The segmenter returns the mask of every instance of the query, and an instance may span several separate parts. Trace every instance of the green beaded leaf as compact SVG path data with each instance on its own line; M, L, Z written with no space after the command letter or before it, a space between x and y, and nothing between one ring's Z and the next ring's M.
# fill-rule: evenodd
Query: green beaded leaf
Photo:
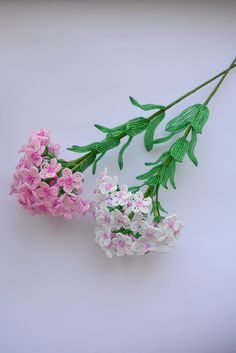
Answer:
M136 177L136 179L141 180L149 179L151 177L157 174L161 166L161 165L157 166L156 166L151 169L147 172L143 174Z
M206 122L207 122L209 114L209 110L207 106L206 105L202 105L200 108L199 112L192 118L190 123L192 127L196 130L197 133L202 133L202 129Z
M84 146L79 146L75 145L71 146L73 147L67 148L67 150L79 153L89 152L94 150L98 147L99 143L97 142Z
M140 190L140 186L131 186L133 187L129 187L128 189L131 193L135 193Z
M147 185L153 186L155 187L160 181L160 175L156 175L155 177L155 175L151 177L144 183Z
M171 133L169 134L165 137L157 139L153 141L153 144L158 144L163 143L167 141L173 137L176 133Z
M148 166L156 165L160 163L161 162L163 163L165 160L169 155L169 151L164 152L155 162L146 162L145 165Z
M142 117L137 117L139 118L135 118L128 121L126 127L126 134L131 137L132 137L139 134L144 131L147 127L149 123L149 122L146 118Z
M79 167L79 171L82 172L84 172L94 161L96 157L96 153L92 153L88 155L81 163Z
M129 98L131 103L135 106L138 107L143 110L146 111L158 109L161 109L166 108L162 105L148 104L143 104L143 105L139 103L136 99L130 96Z
M170 154L176 161L181 162L183 161L184 156L187 151L189 143L186 139L181 137L172 145L170 150Z
M164 188L168 189L167 184L169 177L169 166L165 164L164 163L161 169L160 179L160 183Z
M126 149L130 144L133 138L133 137L130 136L125 144L121 147L118 157L118 164L120 169L123 169L123 154Z
M192 129L191 141L190 139L188 148L187 153L190 159L194 164L196 167L198 164L198 163L197 159L194 154L194 150L197 142L197 133L195 129Z
M106 151L115 147L119 145L120 143L120 139L115 137L111 135L112 136L108 136L103 140L99 143L96 149L97 152L102 153L106 152Z
M145 133L144 138L144 144L147 150L147 151L151 151L151 150L153 147L154 142L153 139L155 131L157 127L164 118L165 116L165 112L163 111L150 121Z
M126 128L126 123L121 125L120 125L109 130L111 131L107 134L113 134L111 135L115 136L123 132L125 132Z
M96 172L97 164L101 159L102 159L106 152L102 153L95 159L95 160L93 164L92 171L93 176Z
M176 187L175 183L174 178L176 167L176 161L174 159L170 162L169 167L169 180L171 185L175 190L176 188Z
M167 125L166 126L166 131L176 133L182 131L188 124L198 113L201 107L201 104L196 104L189 107L183 111L176 117L169 121Z
M111 129L109 128L107 128L101 125L97 124L93 125L100 131L106 133L110 133L111 131Z

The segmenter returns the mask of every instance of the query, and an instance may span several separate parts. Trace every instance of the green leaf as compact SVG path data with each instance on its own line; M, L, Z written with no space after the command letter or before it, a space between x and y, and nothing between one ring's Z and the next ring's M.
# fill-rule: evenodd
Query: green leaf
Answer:
M126 128L126 123L115 127L111 129L110 128L110 133L113 135L119 134L123 132L125 132Z
M124 133L126 129L126 124L121 124L123 125L120 125L116 127L109 129L108 130L110 131L107 131L107 137L110 137L111 136L120 138L120 135Z
M140 187L138 186L131 186L133 187L129 187L128 189L131 193L135 193L140 190Z
M201 104L196 104L189 107L183 111L177 116L171 120L170 120L166 126L166 131L176 133L181 131L187 126L191 119L193 119L198 113L201 107Z
M110 149L111 149L119 145L120 143L120 139L115 137L111 135L109 135L103 140L99 143L96 149L99 153L103 153Z
M143 110L146 111L160 109L166 108L162 105L148 104L141 104L134 98L130 96L129 98L131 103L135 106L138 107Z
M194 154L194 150L197 142L197 134L196 130L192 128L192 132L191 139L189 142L189 144L188 148L187 153L190 159L194 164L196 167L198 164L198 163L197 159Z
M171 146L170 150L170 154L176 161L181 162L183 161L184 156L187 151L189 143L186 139L181 137Z
M169 180L171 185L175 190L176 188L176 187L175 183L174 178L176 167L176 161L174 159L170 162L169 167Z
M145 165L148 166L156 165L160 163L160 162L163 163L167 156L168 158L169 154L169 151L164 152L155 162L146 162Z
M167 184L169 177L169 169L168 171L169 166L165 164L164 163L161 170L160 179L160 183L163 187L167 189L168 187L167 188Z
M107 128L101 125L97 124L93 125L100 131L106 133L110 133L111 131L111 129L109 128Z
M153 176L148 179L145 184L148 185L152 186L156 186L160 181L160 175L155 175L157 176Z
M93 150L96 150L97 146L98 148L99 143L97 142L84 146L79 146L75 145L71 146L73 147L67 148L67 150L79 153L89 152Z
M156 166L151 169L147 172L143 174L136 177L136 179L140 180L144 180L149 178L153 176L158 173L159 169L160 169L161 165L157 166Z
M79 169L80 172L84 172L94 161L96 157L96 153L92 153L88 155L81 163Z
M171 133L165 137L157 139L153 141L153 144L158 144L163 143L167 141L173 137L176 133Z
M144 131L149 124L149 122L146 118L142 117L137 117L139 118L135 118L128 121L126 127L126 134L131 137L132 137L139 134Z
M165 112L162 112L150 121L145 133L144 138L144 144L147 150L147 151L151 151L151 150L153 147L153 139L155 131L157 127L164 118L165 116Z
M133 138L131 137L129 137L126 143L121 147L118 157L118 164L120 169L123 169L123 154L126 149L130 144Z
M197 115L196 115L192 118L190 123L192 127L196 130L197 133L202 133L202 129L206 122L207 122L209 114L209 110L207 106L206 105L202 105Z
M105 154L106 152L102 153L95 159L95 160L93 164L92 171L93 176L96 172L97 164L102 158Z

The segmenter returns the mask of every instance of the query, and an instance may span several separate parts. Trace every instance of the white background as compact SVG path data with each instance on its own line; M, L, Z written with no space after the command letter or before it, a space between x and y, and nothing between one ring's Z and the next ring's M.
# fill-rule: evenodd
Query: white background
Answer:
M63 150L72 144L85 144L102 138L102 134L93 127L94 122L113 127L141 113L129 104L128 96L132 95L142 102L167 104L191 88L226 68L236 54L236 3L191 3L105 2L7 2L1 1L0 6L0 109L1 186L0 300L0 353L86 353L101 352L158 353L186 352L195 353L236 353L236 308L235 304L236 290L236 242L235 221L236 199L235 184L236 180L235 153L236 109L235 105L236 71L231 73L209 106L211 113L196 150L200 167L195 168L187 159L177 170L177 191L161 192L162 204L172 213L177 213L185 227L177 246L169 254L107 259L94 242L94 224L91 216L69 220L39 216L32 217L18 205L14 197L8 195L12 173L19 157L17 150L27 140L31 130L47 127L52 129L54 142L60 142ZM145 151L141 135L125 153L125 172L119 173L116 161L117 150L110 152L99 165L99 170L107 164L111 173L119 175L123 183L134 184L136 175L145 170L144 161L154 160L162 149L156 148L149 154ZM202 102L210 91L210 86L169 111L166 118L170 118L192 103ZM85 174L87 196L91 193L95 180L89 169ZM75 158L74 154L64 151L64 157Z

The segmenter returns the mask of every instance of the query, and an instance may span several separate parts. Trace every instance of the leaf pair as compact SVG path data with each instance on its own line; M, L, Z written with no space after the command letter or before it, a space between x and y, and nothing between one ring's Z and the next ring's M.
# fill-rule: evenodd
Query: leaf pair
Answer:
M148 125L146 128L146 130L144 138L144 144L148 152L153 148L154 140L154 134L157 127L164 118L165 115L164 110L165 107L163 105L149 104L143 104L139 103L136 99L130 96L130 100L133 105L145 111L156 110L160 110L160 113L159 113L150 120Z
M145 184L153 186L157 186L157 184L161 184L164 188L168 188L167 187L168 180L174 189L176 188L174 180L174 178L176 167L176 160L168 154L168 161L167 159L161 164L155 166L147 172L137 177L138 180L146 180ZM164 153L163 159L167 157Z
M190 124L197 132L198 133L202 133L202 129L208 119L209 111L207 106L203 104L196 104L187 108L183 111L177 116L171 120L170 120L166 126L166 131L173 133L177 133L183 130Z
M170 159L169 163L163 164L160 175L160 185L167 189L168 187L167 188L168 180L174 189L176 189L174 178L176 167L176 160L172 159Z

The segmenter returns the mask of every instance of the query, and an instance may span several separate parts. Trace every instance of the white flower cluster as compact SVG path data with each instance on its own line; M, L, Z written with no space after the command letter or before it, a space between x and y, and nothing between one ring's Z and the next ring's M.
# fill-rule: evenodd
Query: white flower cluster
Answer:
M109 258L115 255L119 256L130 255L143 255L153 251L158 252L166 252L172 247L175 240L179 235L182 226L177 220L175 215L167 217L157 224L149 220L152 205L152 201L150 197L145 198L142 192L131 193L126 185L118 186L118 177L111 177L107 175L107 168L100 175L97 181L97 186L94 192L93 199L96 220L97 224L95 240L106 253Z

